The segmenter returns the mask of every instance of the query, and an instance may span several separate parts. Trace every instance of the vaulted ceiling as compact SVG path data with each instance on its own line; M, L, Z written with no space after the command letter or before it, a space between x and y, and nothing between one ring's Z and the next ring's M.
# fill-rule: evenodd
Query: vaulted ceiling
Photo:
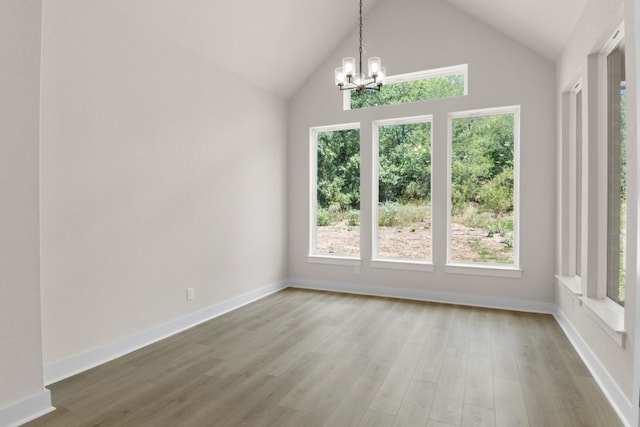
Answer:
M551 60L557 59L566 43L569 39L586 4L587 0L458 0L445 0L463 11L490 25L499 31Z
M317 2L298 0L271 0L267 2L252 0L223 1L219 0L115 0L110 3L122 13L149 28L244 77L261 88L288 99L313 71L349 33L357 29L357 1L325 0ZM555 60L568 40L587 0L421 0L426 1L447 1L455 7L484 22L550 60ZM394 0L363 0L364 15L381 2Z

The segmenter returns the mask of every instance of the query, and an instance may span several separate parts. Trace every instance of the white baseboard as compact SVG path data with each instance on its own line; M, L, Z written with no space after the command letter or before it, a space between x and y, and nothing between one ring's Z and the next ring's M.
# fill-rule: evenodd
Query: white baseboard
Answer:
M289 287L296 288L318 290L365 295L387 297L469 306L539 313L552 314L555 310L555 304L547 302L479 296L460 294L436 292L424 290L408 289L372 286L356 284L318 281L298 280L291 279L287 282Z
M117 341L46 366L44 367L45 384L48 385L97 366L117 358L192 327L257 300L286 288L286 281L280 281L255 290L177 319L121 339Z
M40 393L4 408L0 408L0 426L12 427L16 427L28 422L55 410L51 403L51 398L50 391L46 389Z
M606 369L568 319L560 309L556 309L553 314L556 320L587 367L614 409L625 425L628 427L632 427L633 411L633 406L625 394L614 380Z

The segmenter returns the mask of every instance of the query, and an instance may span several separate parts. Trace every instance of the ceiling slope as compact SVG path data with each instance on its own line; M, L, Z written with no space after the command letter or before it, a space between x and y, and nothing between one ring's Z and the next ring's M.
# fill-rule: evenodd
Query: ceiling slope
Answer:
M327 0L316 2L293 0L272 0L268 2L253 0L236 0L232 1L206 0L114 0L109 3L119 11L148 28L230 70L258 86L283 98L289 98L304 82L337 45L358 25L358 5L357 1ZM363 0L364 13L371 9L379 0Z
M120 12L153 31L228 69L267 91L286 99L292 96L317 67L349 34L357 29L358 5L357 1L327 0L316 2L296 0L273 0L266 2L251 0L220 1L213 0L109 0L109 4ZM550 60L556 60L571 34L587 0L420 0L425 1L447 1L455 7L483 22ZM362 0L365 14L380 2L394 0Z
M473 0L446 0L452 5L494 28L502 33L550 60L555 61L568 41L588 0L485 0L481 1Z

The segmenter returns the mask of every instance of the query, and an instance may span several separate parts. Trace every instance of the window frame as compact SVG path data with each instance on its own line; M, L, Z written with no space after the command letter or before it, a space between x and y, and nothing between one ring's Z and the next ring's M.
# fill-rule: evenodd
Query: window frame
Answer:
M585 155L587 151L585 134L584 105L584 93L582 79L579 79L569 92L569 115L568 119L569 131L569 186L568 190L569 196L569 204L568 245L569 251L568 256L567 275L572 279L575 289L575 293L582 293L582 266L586 265L585 237L586 217L585 213L586 198L585 189L587 188L585 178ZM580 182L581 186L578 189L578 170L579 166L581 178ZM578 215L580 215L581 230L578 230ZM578 262L580 262L581 271L578 271ZM578 235L582 241L578 244Z
M487 276L520 278L522 274L520 259L520 153L521 111L520 105L484 108L464 111L450 112L447 119L447 186L446 190L447 196L447 219L446 226L447 242L445 272L459 274L483 275ZM452 171L453 149L453 120L468 118L512 114L514 118L514 157L513 161L514 167L514 183L513 194L514 202L513 221L514 225L513 236L513 264L506 264L483 263L466 261L452 261L452 235L451 231L452 221Z
M584 230L585 218L583 204L585 197L584 155L585 151L584 112L583 106L584 102L584 94L581 81L579 81L574 88L572 95L573 112L572 118L575 122L571 128L573 132L572 140L573 144L574 170L572 176L574 180L574 185L572 185L573 194L573 237L571 241L573 246L572 253L574 258L572 263L573 275L581 286L583 267L585 264L584 250L585 245L584 238L585 234Z
M608 227L608 200L609 192L608 188L609 134L609 75L608 58L610 54L620 46L626 43L625 26L623 21L611 34L597 56L598 73L597 84L598 91L597 114L598 131L597 135L598 147L598 178L597 197L599 201L598 206L598 243L597 262L598 270L596 286L588 290L587 297L594 298L604 304L605 308L615 313L615 317L624 319L624 308L608 296L608 276L609 272L608 259L608 246L609 242ZM629 210L627 208L626 219L629 225ZM628 261L625 266L625 271L628 271ZM629 187L626 192L629 194Z
M457 65L444 67L420 71L402 74L387 76L385 80L385 84L403 83L441 77L462 74L464 83L464 92L461 96L468 96L468 64ZM352 91L343 91L343 110L348 111L354 111L361 110L361 108L355 109L351 109L351 101ZM400 104L385 104L388 105L402 105ZM415 102L421 102L429 100L424 100ZM447 99L445 98L436 98L439 99Z
M433 199L430 205L432 223L430 225L432 246L430 259L388 258L378 256L378 249L379 182L379 131L380 127L408 124L431 123L431 139L430 143L431 159L433 159L433 131L434 123L433 114L377 120L372 121L372 223L372 248L370 266L374 268L378 268L401 269L434 272L433 256L434 252L433 243ZM431 187L433 190L433 173L431 173Z
M317 187L318 135L321 133L332 132L344 130L358 130L360 133L360 158L362 162L362 143L361 122L351 122L342 124L323 126L315 126L309 128L309 217L309 244L307 260L309 263L351 266L359 268L361 264L362 252L362 241L360 241L360 250L358 256L317 254ZM362 194L362 180L360 186L360 194ZM362 233L360 233L360 238L362 237Z
M570 292L577 296L585 294L582 287L589 272L588 266L589 218L588 214L589 194L589 181L588 170L589 162L588 113L587 95L582 76L562 93L562 129L561 200L558 201L561 214L561 256L560 272L556 277ZM580 167L581 179L581 185L578 189L578 167ZM578 230L578 213L580 213L580 230ZM578 271L578 261L580 261L580 271ZM578 235L581 239L578 246ZM577 149L580 142L580 150Z

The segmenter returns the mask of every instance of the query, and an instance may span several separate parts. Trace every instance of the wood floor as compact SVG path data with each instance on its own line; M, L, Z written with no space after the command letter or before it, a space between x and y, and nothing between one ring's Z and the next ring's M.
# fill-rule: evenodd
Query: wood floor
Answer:
M287 289L158 343L51 386L56 411L27 425L32 426L306 426L505 426L584 426L605 427L622 425L579 357L551 316L301 290Z

